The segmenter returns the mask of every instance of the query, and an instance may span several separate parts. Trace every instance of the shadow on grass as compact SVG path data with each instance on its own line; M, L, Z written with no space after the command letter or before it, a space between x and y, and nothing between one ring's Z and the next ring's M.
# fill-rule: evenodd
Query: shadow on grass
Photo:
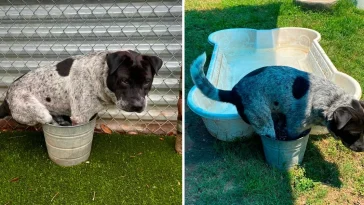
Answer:
M187 108L186 108L185 159L185 204L285 204L290 205L294 202L288 173L279 171L271 168L264 162L264 155L261 143L260 138L256 137L246 140L241 140L233 142L225 142L217 140L208 133L200 117L194 114Z
M185 114L186 118L185 129L185 157L186 159L185 164L191 166L192 169L195 164L204 163L215 160L220 157L213 146L218 140L209 134L201 118L197 117L192 111L188 109L186 104L186 110L189 110Z
M25 153L26 156L29 157L29 160L34 159L45 159L49 157L43 153L47 153L46 143L44 138L43 133L34 131L26 131L22 132L18 131L14 131L14 132L5 133L7 134L11 133L14 135L10 137L2 140L7 140L7 145L11 145L16 142L16 148L13 148L14 152L18 152Z
M225 142L217 140L209 134L203 124L201 118L193 113L187 107L186 112L185 181L186 186L185 199L186 204L291 204L295 204L295 194L296 194L294 181L289 173L272 168L265 162L263 148L259 137L255 137L245 140L240 140L233 142ZM319 149L313 142L325 138L322 136L311 136L308 143L307 148L302 166L305 171L305 177L316 182L320 182L333 187L341 187L338 168L336 164L326 161L321 154Z
M187 109L186 116L186 120L189 125L186 131L185 174L185 184L186 186L185 199L186 204L295 204L298 191L294 190L296 185L290 173L272 168L265 162L263 148L259 137L254 137L250 139L231 142L225 142L217 140L208 133L200 117L194 114ZM315 182L320 182L333 187L341 187L338 168L336 164L327 162L321 154L319 148L312 142L322 139L322 136L311 136L308 143L302 167L305 171L305 178L311 179Z
M303 161L302 167L305 167L306 177L313 180L313 181L320 182L333 187L340 188L342 183L339 177L339 168L335 163L327 162L322 155L318 147L313 144L314 141L319 141L330 136L322 136L316 135L318 136L311 135L308 143Z

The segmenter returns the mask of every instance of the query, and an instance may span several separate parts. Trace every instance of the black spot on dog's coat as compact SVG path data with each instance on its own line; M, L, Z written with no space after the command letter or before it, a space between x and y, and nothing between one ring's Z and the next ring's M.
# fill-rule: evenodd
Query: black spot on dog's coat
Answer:
M74 60L75 59L69 58L66 59L60 62L56 65L56 69L59 75L64 77L69 75L70 70Z
M242 104L242 100L240 96L235 92L235 90L232 91L233 93L230 98L231 102L236 106L238 113L243 120L244 121L248 124L250 124L250 122L244 112L244 105Z
M294 81L292 88L292 91L293 95L296 99L300 99L301 98L308 92L309 88L309 84L308 80L301 76L298 76Z
M280 104L276 101L274 101L274 105L277 106Z
M46 97L46 101L49 102L51 102L51 98L50 97Z
M261 73L267 69L269 67L262 67L260 68L255 70L249 73L245 76L243 77L251 77L259 74L260 73Z

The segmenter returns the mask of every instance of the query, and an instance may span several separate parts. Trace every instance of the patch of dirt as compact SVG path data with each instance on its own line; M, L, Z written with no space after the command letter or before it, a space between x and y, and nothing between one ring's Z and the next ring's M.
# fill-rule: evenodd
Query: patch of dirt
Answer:
M321 185L325 188L324 189L328 190L327 195L323 198L319 200L325 201L324 202L324 204L337 205L347 204L358 205L364 205L364 196L360 196L356 194L354 194L354 190L351 188L339 188L341 189L331 187L326 185ZM311 201L315 198L319 198L314 194L310 193L308 193L297 198L296 203L300 205L303 204L301 205L307 204L307 202Z
M226 192L234 189L233 180L231 180L227 182L224 187L223 192Z

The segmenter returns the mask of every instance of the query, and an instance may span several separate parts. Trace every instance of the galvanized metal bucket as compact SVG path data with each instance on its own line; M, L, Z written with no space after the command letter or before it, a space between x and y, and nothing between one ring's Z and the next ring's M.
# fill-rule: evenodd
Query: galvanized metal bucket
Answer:
M49 157L54 162L59 165L64 166L71 166L80 164L88 159L90 155L93 137L95 125L96 125L96 115L88 123L80 125L74 126L57 126L49 124L43 124L43 130L44 134Z
M287 170L293 166L298 165L302 162L308 141L309 135L300 138L296 140L288 141L282 141L273 139L265 136L261 136L265 157L268 164L281 170Z

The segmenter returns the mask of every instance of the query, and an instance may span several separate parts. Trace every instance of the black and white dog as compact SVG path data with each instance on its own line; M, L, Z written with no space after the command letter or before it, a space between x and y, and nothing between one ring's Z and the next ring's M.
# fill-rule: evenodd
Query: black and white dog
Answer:
M234 86L232 90L223 90L215 88L208 80L205 76L203 69L206 59L205 53L195 60L191 67L191 72L192 78L195 84L201 91L205 95L213 100L231 103L235 105L239 114L246 123L250 124L258 135L276 138L274 127L274 116L279 116L285 118L288 139L296 139L309 133L312 126L317 125L325 125L333 136L341 139L342 143L351 150L359 152L364 151L364 102L356 100L350 95L330 81L290 67L284 66L273 66L263 67L253 71L245 76Z
M161 59L155 56L142 55L136 52L129 50L114 52L96 52L85 55L76 56L68 58L56 64L42 67L29 72L16 80L10 85L3 103L0 107L0 117L4 117L10 114L19 123L30 125L50 123L57 124L57 116L70 116L73 125L88 122L93 115L105 108L106 105L115 104L120 109L130 112L141 112L145 109L147 102L145 98L151 88L154 76L161 67L163 63Z

